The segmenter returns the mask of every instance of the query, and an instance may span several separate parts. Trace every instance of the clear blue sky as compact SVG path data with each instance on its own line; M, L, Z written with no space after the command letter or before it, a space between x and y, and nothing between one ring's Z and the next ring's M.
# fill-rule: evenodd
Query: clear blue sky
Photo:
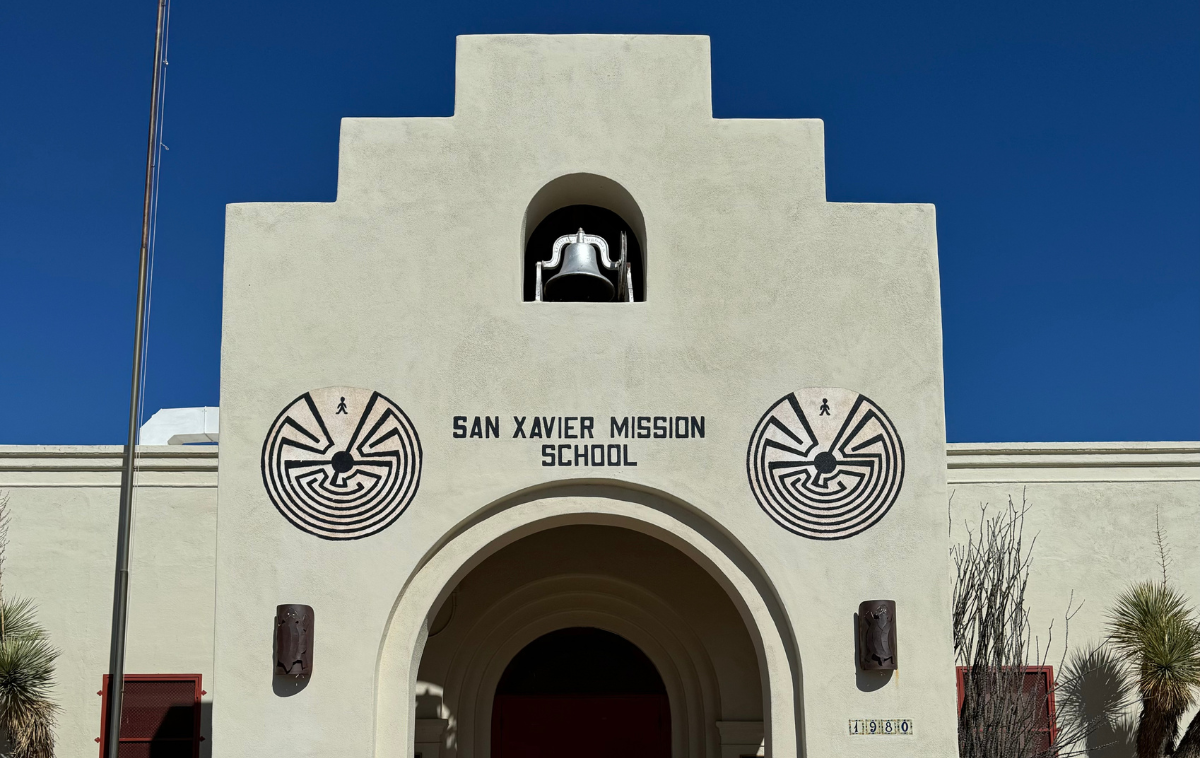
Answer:
M712 37L714 109L717 117L817 117L825 120L829 200L937 204L945 349L946 411L950 441L1131 440L1200 439L1200 2L1153 2L689 2L247 2L175 0L172 10L158 256L154 284L147 408L218 404L221 273L225 203L334 200L339 117L452 114L454 35L466 33L701 33ZM120 443L125 435L155 2L0 3L0 443Z

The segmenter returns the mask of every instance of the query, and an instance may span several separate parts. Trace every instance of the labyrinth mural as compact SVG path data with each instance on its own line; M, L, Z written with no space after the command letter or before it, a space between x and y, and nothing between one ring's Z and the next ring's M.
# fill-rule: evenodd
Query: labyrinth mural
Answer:
M412 501L420 482L422 456L419 438L412 423L400 407L378 392L351 387L330 387L307 392L288 405L275 420L264 442L261 465L264 484L273 504L285 518L302 531L330 540L350 540L371 536L392 524Z
M752 492L763 510L782 527L807 538L833 540L855 536L879 522L895 502L901 488L904 472L904 452L900 437L887 415L873 402L857 392L839 388L807 388L790 394L777 401L763 416L752 434L747 455L747 471Z

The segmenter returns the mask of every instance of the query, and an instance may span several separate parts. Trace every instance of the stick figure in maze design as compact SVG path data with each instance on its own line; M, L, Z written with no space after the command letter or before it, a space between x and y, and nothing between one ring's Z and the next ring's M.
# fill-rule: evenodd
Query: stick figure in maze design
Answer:
M340 414L348 414L345 397L341 397L335 415Z
M822 403L819 410L819 415L830 415L830 409L827 398L822 398Z

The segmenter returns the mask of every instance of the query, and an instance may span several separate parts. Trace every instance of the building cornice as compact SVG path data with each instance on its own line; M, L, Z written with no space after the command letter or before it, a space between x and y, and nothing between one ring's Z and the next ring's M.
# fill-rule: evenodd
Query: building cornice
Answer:
M953 443L946 446L949 483L1086 482L1173 481L1200 481L1200 442L1136 442L1056 443Z
M123 458L123 446L0 446L0 488L45 487L119 487ZM217 475L217 446L139 446L136 462L137 487L215 487Z
M52 469L56 470L93 471L120 470L123 463L124 446L0 446L0 471ZM139 446L137 453L138 468L142 470L217 470L217 445L178 446Z

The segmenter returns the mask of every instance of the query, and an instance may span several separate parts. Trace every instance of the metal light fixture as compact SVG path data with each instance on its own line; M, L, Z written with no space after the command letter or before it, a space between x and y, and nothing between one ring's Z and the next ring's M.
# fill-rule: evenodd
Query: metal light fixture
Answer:
M886 671L897 670L896 602L891 600L873 600L863 602L859 605L858 616L859 660L860 668L864 671Z
M305 677L311 675L313 666L314 612L310 606L299 604L283 604L277 606L275 621L275 674Z

